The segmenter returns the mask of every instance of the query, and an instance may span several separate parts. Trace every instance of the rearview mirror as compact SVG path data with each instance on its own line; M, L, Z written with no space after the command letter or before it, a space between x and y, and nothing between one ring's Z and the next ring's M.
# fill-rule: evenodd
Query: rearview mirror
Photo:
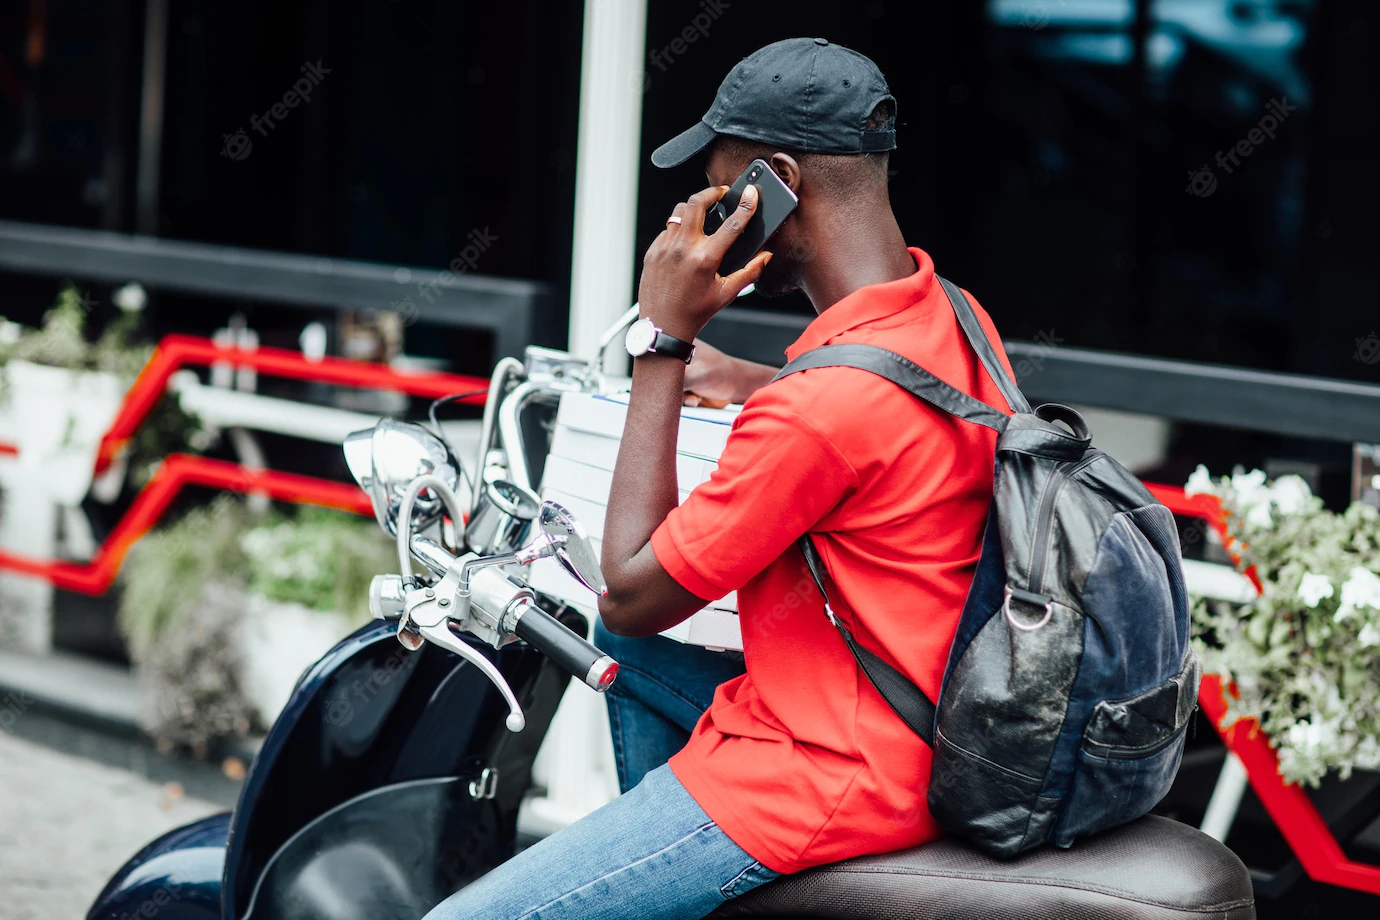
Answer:
M348 434L343 446L347 465L353 477L370 498L376 518L383 529L391 535L397 534L397 518L402 497L415 478L429 473L437 476L454 490L459 486L459 471L446 446L435 434L418 424L385 419L372 428ZM436 520L445 508L438 495L423 493L413 505L412 530L419 530Z
M583 526L568 509L549 499L542 504L538 518L538 523L545 537L554 547L554 556L575 579L601 597L608 593L598 560L590 540Z

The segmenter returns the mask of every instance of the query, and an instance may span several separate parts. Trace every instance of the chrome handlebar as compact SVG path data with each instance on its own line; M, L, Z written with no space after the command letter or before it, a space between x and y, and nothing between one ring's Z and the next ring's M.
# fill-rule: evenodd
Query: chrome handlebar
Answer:
M385 421L371 431L353 433L346 441L346 458L352 473L372 499L381 527L396 535L400 573L374 577L370 590L370 610L377 617L398 620L398 639L414 651L428 640L467 660L488 677L509 704L508 728L520 732L526 721L514 693L488 657L462 635L466 632L496 649L521 638L595 691L605 691L618 674L618 663L538 607L534 591L504 569L554 557L579 581L601 596L606 590L588 535L568 511L554 502L541 502L531 491L533 484L523 440L522 411L538 400L553 401L566 392L604 392L610 384L603 375L603 354L619 330L638 315L636 304L603 337L594 363L546 348L528 347L524 360L500 359L491 377L474 473L465 502L452 484L459 482L458 461L436 436L421 426ZM466 551L457 556L435 540L414 532L414 520L423 526L433 522L443 505ZM520 546L535 522L542 530L535 540ZM413 559L424 564L430 576L417 577L413 571ZM420 509L422 492L430 492L425 516Z
M511 731L521 731L526 722L516 697L500 673L483 653L459 634L467 632L497 649L521 638L596 691L605 691L617 676L618 663L541 609L531 588L501 572L504 564L526 564L556 553L560 543L553 541L501 556L481 557L469 552L457 557L429 538L414 535L410 542L411 555L441 577L433 584L412 586L397 574L375 576L370 588L370 608L376 618L398 619L398 640L415 651L424 640L442 646L478 667L501 692L510 709L506 724Z

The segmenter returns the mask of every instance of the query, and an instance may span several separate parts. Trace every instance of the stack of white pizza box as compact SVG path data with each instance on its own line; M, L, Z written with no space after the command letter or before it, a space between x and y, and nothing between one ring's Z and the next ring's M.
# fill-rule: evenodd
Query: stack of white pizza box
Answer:
M627 394L605 395L573 393L563 395L540 489L543 498L559 502L575 514L600 550L612 477L626 419ZM680 498L683 502L693 488L711 478L739 407L724 409L683 408L677 444L676 468ZM662 634L681 642L719 650L743 648L734 592ZM597 606L594 596L555 564L532 565L530 581L535 589L562 599L593 615Z

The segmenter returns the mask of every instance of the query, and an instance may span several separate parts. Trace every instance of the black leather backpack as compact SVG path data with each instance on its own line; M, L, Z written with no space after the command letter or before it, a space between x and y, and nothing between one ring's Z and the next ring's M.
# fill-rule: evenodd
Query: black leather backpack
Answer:
M857 642L829 605L822 561L808 534L799 543L832 620L871 682L905 722L934 749L928 798L930 811L945 828L998 857L1009 857L1047 842L1066 847L1079 837L1128 822L1147 813L1168 791L1182 756L1186 726L1196 705L1200 668L1189 646L1189 617L1177 533L1171 513L1115 460L1091 446L1091 433L1076 410L1053 403L1033 409L1006 373L963 292L945 279L939 279L972 348L1012 408L1010 416L954 388L907 359L882 348L858 344L826 345L796 357L776 378L818 367L853 367L888 379L939 410L997 431L994 498L974 579L962 612L936 705L896 668Z

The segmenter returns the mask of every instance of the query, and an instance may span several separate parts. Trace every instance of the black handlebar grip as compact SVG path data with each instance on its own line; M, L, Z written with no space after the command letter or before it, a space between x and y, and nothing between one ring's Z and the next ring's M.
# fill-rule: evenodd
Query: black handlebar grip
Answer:
M545 612L535 606L528 605L512 629L516 635L553 660L557 665L599 692L606 690L616 678L619 667L617 662Z

